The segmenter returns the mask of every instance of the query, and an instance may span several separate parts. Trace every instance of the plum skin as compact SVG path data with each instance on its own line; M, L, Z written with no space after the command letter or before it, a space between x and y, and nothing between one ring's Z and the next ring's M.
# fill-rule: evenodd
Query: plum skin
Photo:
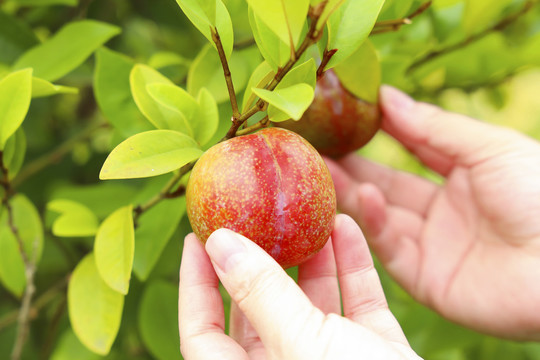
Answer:
M201 241L205 242L212 232L220 228L227 228L243 235L257 243L283 267L287 268L304 262L322 248L331 234L336 212L336 197L331 175L322 158L306 140L291 131L277 128L266 128L256 133L231 139L213 146L199 159L193 169L186 189L187 213L194 232Z
M315 89L314 100L299 121L288 120L274 125L291 130L299 134L309 141L321 154L334 158L338 158L359 149L369 142L381 126L381 112L378 105L356 97L343 87L334 71L328 70L318 79Z

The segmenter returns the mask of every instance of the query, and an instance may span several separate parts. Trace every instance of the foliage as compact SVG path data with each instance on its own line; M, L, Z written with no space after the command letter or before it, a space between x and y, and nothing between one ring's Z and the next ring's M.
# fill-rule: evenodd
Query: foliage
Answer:
M118 0L0 0L0 183L0 358L48 359L179 359L176 292L183 237L190 231L183 195L189 170L204 151L220 140L268 126L268 121L298 120L312 101L316 75L333 67L349 92L374 102L381 82L392 84L424 100L490 120L494 108L502 112L513 105L512 80L540 67L540 7L535 0L428 0L304 0L279 2L259 0L166 0L140 1ZM411 299L380 269L390 305L419 355L432 359L531 359L540 357L540 346L496 340L450 324ZM382 133L361 152L368 157L438 180ZM505 123L540 139L540 127L533 120L526 123ZM535 120L534 115L520 112L520 117Z

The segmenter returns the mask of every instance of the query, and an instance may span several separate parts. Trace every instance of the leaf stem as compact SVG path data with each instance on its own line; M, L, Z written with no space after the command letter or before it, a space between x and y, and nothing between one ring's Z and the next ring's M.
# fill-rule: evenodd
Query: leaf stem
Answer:
M371 35L395 31L398 31L403 25L407 25L412 24L412 19L420 15L428 9L432 4L432 0L426 2L419 6L416 10L405 17L400 19L386 20L375 23L374 28L371 33Z
M323 74L325 70L324 70L326 66L332 57L338 50L336 49L330 49L332 50L325 49L323 55L321 62L317 70L317 79L319 79Z
M260 129L267 127L269 124L269 120L268 116L266 116L258 122L250 126L240 130L236 132L236 136L240 136L249 134Z
M216 28L211 28L212 38L216 46L222 66L227 87L231 104L233 115L233 120L239 118L240 114L237 100L233 82L227 59L220 36Z
M161 201L168 198L173 198L181 196L185 193L185 187L181 186L173 191L174 188L182 178L185 175L192 169L196 162L196 161L187 164L180 168L178 172L173 176L160 192L146 202L137 206L133 210L134 214L133 216L135 227L139 219L142 214L150 209Z
M534 5L536 1L528 0L520 10L502 19L494 25L466 38L462 41L452 45L428 53L424 56L412 63L407 70L408 74L425 64L443 55L447 54L465 47L484 38L485 37L490 34L497 31L501 31L527 13Z
M268 126L269 121L267 117L252 126L246 128L239 131L240 127L250 118L257 113L266 109L267 103L259 98L255 105L242 114L239 111L237 100L231 74L220 37L216 29L211 27L212 39L216 45L224 73L233 113L232 119L232 123L226 134L218 143L225 141L239 135L247 134L263 127ZM284 66L278 69L272 80L264 88L270 91L274 90L284 77L292 68L307 49L319 40L323 32L317 29L317 24L321 13L324 8L322 8L319 14L311 16L311 22L310 27L305 37L299 47ZM196 160L180 169L178 173L171 179L159 193L145 203L134 207L134 222L136 227L139 218L142 214L163 200L168 198L182 196L185 192L185 188L181 186L172 191L184 175L188 173L193 167L197 160Z
M287 73L291 70L298 60L308 48L319 40L323 33L323 32L317 29L317 24L320 16L325 8L322 8L317 14L312 16L310 27L305 37L299 47L283 67L280 67L270 82L265 87L266 90L273 91L281 81ZM221 141L227 140L236 136L241 126L252 116L266 107L267 103L263 100L259 99L254 106L245 113L237 117L234 116L234 111L233 114L232 125L225 136Z

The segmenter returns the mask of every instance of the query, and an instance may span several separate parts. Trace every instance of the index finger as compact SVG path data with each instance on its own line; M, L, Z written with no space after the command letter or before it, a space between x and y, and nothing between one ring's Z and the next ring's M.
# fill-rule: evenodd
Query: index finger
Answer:
M218 289L219 281L203 246L194 234L190 234L185 239L180 272L179 299L179 324L181 351L185 358L202 360L219 358L224 359L247 359L246 353L240 346L224 333L225 323L222 299Z

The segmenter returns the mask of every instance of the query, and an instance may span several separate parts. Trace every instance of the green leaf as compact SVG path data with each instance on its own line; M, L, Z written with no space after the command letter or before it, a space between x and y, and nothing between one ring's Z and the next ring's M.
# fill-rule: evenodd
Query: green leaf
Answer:
M287 43L282 41L261 19L252 9L249 9L248 16L253 35L258 48L264 58L272 68L275 71L287 63L291 56L291 50Z
M121 54L105 48L100 48L96 53L96 66L94 74L94 91L95 97L100 108L104 115L121 134L126 138L137 133L150 130L154 128L144 117L137 107L132 97L130 85L130 74L134 66L134 62L129 58Z
M287 73L283 78L276 88L277 89L289 87L301 83L305 83L309 85L314 88L316 84L316 76L317 66L314 59L310 57L310 59L296 66Z
M305 83L309 85L314 89L316 84L316 75L317 67L313 58L312 58L298 65L286 74L275 90L278 90L290 87L298 84ZM273 105L268 106L268 113L272 121L276 122L288 120L291 117L286 113L279 110Z
M38 264L40 260L43 249L43 241L44 235L40 216L36 208L25 195L17 194L10 201L13 217L13 223L16 228L23 244L23 248L29 260ZM21 296L24 290L26 284L24 264L16 239L13 235L8 220L8 212L4 209L2 209L0 221L0 278L8 290L17 296Z
M14 69L19 69L30 67L34 68L34 76L50 81L54 81L69 73L83 63L94 51L120 32L120 28L108 24L92 20L84 20L67 24L48 40L24 53L14 64Z
M483 30L498 19L505 8L509 5L513 3L513 0L500 0L496 1L482 0L465 0L465 8L462 19L464 28L466 33L471 34L479 32Z
M155 266L169 240L174 233L180 221L186 210L186 205L185 196L180 198L163 201L141 215L135 234L135 246L134 271L141 282L146 280ZM160 181L147 186L149 190L152 190L151 194L155 194L163 187L164 183Z
M194 133L190 121L194 116L195 112L197 111L198 105L194 98L185 90L173 84L157 83L154 83L147 85L147 91L153 100L163 108L165 108L177 114L177 118L181 120L177 122L176 130L181 132L190 137L194 138Z
M89 208L82 204L71 200L63 199L57 199L47 203L47 210L61 214L55 220L52 227L52 232L55 236L62 237L85 237L95 235L98 228L98 220L96 216Z
M27 23L0 10L0 63L10 64L18 58L24 52L38 43L38 41L34 33Z
M80 92L77 88L59 85L54 84L46 80L34 77L32 79L32 97L34 98L45 97L58 94L77 94Z
M212 95L218 104L229 100L229 95L221 64L218 55L212 50L210 46L207 46L202 49L193 62L188 74L187 83L187 90L192 96L197 96L202 88L206 88ZM252 53L234 52L230 58L229 65L235 90L238 93L245 87L251 68L244 57L251 56Z
M169 130L154 130L134 135L120 144L110 153L103 166L100 173L100 179L114 179L137 178L155 176L173 171L200 157L203 153L196 142L191 138L178 132Z
M305 23L309 8L310 0L297 0L293 1L281 0L277 1L257 0L246 0L255 13L281 40L291 48L295 48L299 41Z
M77 6L78 2L78 0L13 0L15 3L21 6L43 6L60 5L73 6Z
M384 0L372 0L368 1L364 0L346 0L340 8L329 17L328 24L328 39L327 50L337 49L338 50L330 60L325 69L329 69L335 66L348 57L353 54L368 37L375 23L384 2Z
M63 332L58 341L51 356L50 360L71 360L75 359L80 360L100 360L104 358L88 350L79 340L74 333L70 327Z
M314 94L314 88L305 83L301 83L289 87L272 91L254 88L251 90L258 96L272 105L278 110L280 110L286 114L291 118L298 121L309 106L313 100ZM269 113L268 114L271 121L284 121L280 113Z
M180 66L189 67L191 61L174 52L166 51L154 53L148 61L148 66L149 66L155 69L158 69L171 66Z
M182 119L182 128L181 132L195 139L201 145L206 144L212 137L216 131L219 119L217 104L210 92L204 88L200 89L197 101L187 92L183 89L175 85L155 83L147 86L147 90L151 97L162 107L178 113L178 117Z
M271 67L267 61L263 61L253 72L248 82L244 95L242 107L242 112L247 111L253 104L256 99L256 96L251 89L255 87L256 88L263 88L271 81L275 74Z
M35 206L25 195L18 194L10 200L13 216L13 222L18 230L19 235L23 241L24 249L30 259L35 259L36 265L40 260L43 248L43 237L44 239L43 227L39 213ZM7 224L7 211L2 211L2 223Z
M0 224L0 280L6 289L19 298L21 297L24 291L26 283L24 263L21 256L16 239L11 230L7 224Z
M130 82L132 95L139 109L152 124L159 129L163 129L176 130L182 132L186 132L185 124L186 122L185 117L178 111L171 107L165 106L157 102L149 93L149 85L159 84L174 85L172 82L157 71L145 65L138 64L133 67L130 76Z
M316 27L319 30L323 28L331 14L335 12L343 3L346 0L328 0L323 11L320 16ZM310 0L311 6L314 6L320 3L324 0Z
M29 109L31 99L32 69L26 69L10 73L0 81L0 150L4 150L7 141L17 130L21 125Z
M174 285L161 280L150 283L146 288L143 294L138 313L138 321L139 329L143 342L155 358L163 360L181 359L178 327L178 288Z
M75 333L81 342L89 349L99 354L104 355L108 354L119 330L125 296L113 290L103 281L98 272L95 261L94 254L89 254L81 260L73 272L68 287L68 306L70 322Z
M97 232L94 247L96 265L103 280L114 290L125 295L128 293L133 264L134 250L134 235L133 212L132 205L117 210L104 220Z
M234 41L233 30L231 19L226 7L221 0L176 0L179 6L189 19L197 28L212 44L215 48L216 46L213 40L211 29L217 29L227 59L231 56Z
M197 111L194 117L191 121L195 135L195 139L202 145L208 145L219 127L219 113L217 103L211 93L205 88L201 88L197 99L198 105Z
M369 102L377 103L379 89L381 82L381 69L379 59L375 48L369 40L366 40L359 49L344 61L337 65L334 69L340 80L342 85L349 91L357 97Z
M22 128L19 128L7 141L3 153L3 161L5 166L8 170L9 178L11 180L16 176L23 164L26 151L26 137L24 132Z

